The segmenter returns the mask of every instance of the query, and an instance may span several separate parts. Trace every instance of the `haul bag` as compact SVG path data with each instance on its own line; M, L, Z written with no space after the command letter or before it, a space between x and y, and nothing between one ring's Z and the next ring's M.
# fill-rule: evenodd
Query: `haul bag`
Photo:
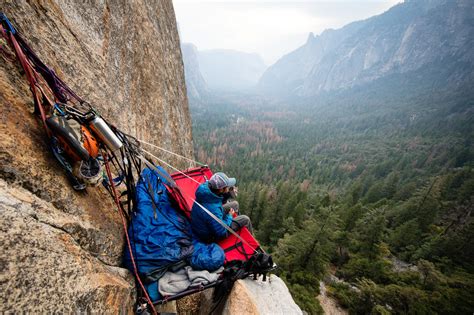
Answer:
M46 123L49 127L59 139L64 149L68 155L77 161L84 160L89 160L90 156L89 152L84 147L82 143L81 128L80 124L73 119L67 119L61 116L50 116L46 121Z
M225 255L225 264L231 261L236 260L247 261L255 252L255 250L259 249L260 245L258 242L248 230L245 226L236 233L244 240L249 244L242 243L244 242L232 234L226 238L220 241L218 244L224 251Z

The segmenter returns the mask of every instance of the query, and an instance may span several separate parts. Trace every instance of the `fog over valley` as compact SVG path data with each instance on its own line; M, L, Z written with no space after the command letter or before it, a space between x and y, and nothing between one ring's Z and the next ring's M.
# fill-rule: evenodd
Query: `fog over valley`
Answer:
M193 123L194 154L199 161L238 178L240 211L251 218L256 237L279 265L278 275L283 278L297 304L307 313L365 314L470 314L474 308L474 250L471 241L474 236L474 89L474 2L466 0L355 1L320 1L290 2L271 1L201 2L175 1L177 18L179 23L187 89Z

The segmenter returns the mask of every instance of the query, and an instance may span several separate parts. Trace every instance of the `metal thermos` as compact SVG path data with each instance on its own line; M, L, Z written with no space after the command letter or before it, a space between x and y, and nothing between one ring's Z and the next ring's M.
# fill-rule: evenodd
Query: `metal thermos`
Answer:
M110 128L106 122L100 117L96 116L93 120L90 121L90 127L93 131L106 145L111 151L115 151L121 148L123 144L120 140Z

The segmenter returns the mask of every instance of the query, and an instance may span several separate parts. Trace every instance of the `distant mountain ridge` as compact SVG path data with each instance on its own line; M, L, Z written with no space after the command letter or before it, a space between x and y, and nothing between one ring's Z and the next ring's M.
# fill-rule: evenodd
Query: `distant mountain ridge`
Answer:
M209 93L209 89L205 80L202 75L199 64L198 57L198 51L195 45L190 43L181 43L181 51L182 51L185 74L186 87L188 98L195 100L200 100L206 97Z
M224 49L215 49L211 50L198 51L198 59L202 74L210 88L216 90L231 90L231 91L247 89L254 87L258 82L262 74L267 68L261 56L255 53L247 53L234 50Z
M431 80L440 84L447 82L454 85L462 84L473 78L474 55L471 51L474 47L474 2L470 0L407 0L382 14L365 20L352 23L338 30L327 30L318 36L310 35L305 45L286 55L265 71L258 84L259 89L266 94L277 96L289 96L312 97L324 92L351 88L391 76L400 74L408 76L428 67L437 67L440 71L433 71L434 77L428 78L424 77L420 80ZM449 68L448 72L443 67Z
M247 53L233 50L221 49L199 51L195 45L191 43L182 43L181 47L185 72L186 83L188 98L195 101L202 101L208 98L212 92L226 91L229 92L239 92L255 88L261 76L267 67L264 63L262 57L255 53Z

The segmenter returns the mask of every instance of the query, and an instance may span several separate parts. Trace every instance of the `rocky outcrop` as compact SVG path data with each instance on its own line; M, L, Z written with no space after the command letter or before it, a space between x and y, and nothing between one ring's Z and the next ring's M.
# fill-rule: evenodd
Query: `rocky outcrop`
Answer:
M0 302L0 312L25 311L33 313L74 312L115 313L132 310L134 284L128 272L120 268L124 237L121 220L110 198L103 188L88 189L87 193L77 193L72 190L62 170L49 151L44 132L32 112L33 105L30 91L18 63L0 54L0 191L1 245L0 261L2 268ZM131 2L116 0L89 2L54 0L50 1L9 1L2 3L2 10L12 21L41 59L53 68L64 81L122 130L192 158L192 138L179 39L171 0L150 1L140 0Z
M0 230L0 241L3 247L0 255L2 292L0 296L1 312L16 311L24 311L38 313L58 312L63 313L131 313L134 300L133 291L134 279L126 270L116 267L113 262L107 263L110 259L105 252L94 252L93 246L100 248L106 244L92 244L93 240L101 240L93 234L104 234L90 222L82 220L80 216L66 213L52 204L36 196L26 189L9 185L0 178L0 211L2 219Z
M383 14L366 20L350 24L338 30L329 30L316 37L310 36L307 42L304 46L285 56L266 71L259 83L260 88L267 94L310 97L325 92L351 88L364 85L390 76L419 77L414 82L429 81L431 87L448 84L456 87L473 79L474 58L472 52L474 45L474 29L473 25L474 5L471 0L410 0L395 6Z
M248 302L254 301L259 314L302 314L301 309L296 304L290 294L286 285L281 278L274 275L272 275L263 282L261 276L257 281L250 278L239 281L233 289L235 294L231 294L226 306L229 311L229 314L239 314L239 303L235 303L234 299L244 300L245 295L240 296L235 291L237 290L248 291Z
M203 100L208 96L209 92L207 85L201 73L198 58L198 52L196 46L190 43L184 43L181 45L181 49L183 56L183 58L185 73L186 84L188 96L190 99L197 100Z
M234 315L245 314L249 315L266 314L284 315L289 314L294 315L303 314L301 310L292 298L286 285L281 278L275 275L270 275L264 282L261 277L254 281L252 277L236 281L226 301L220 308L216 309L216 312L227 315ZM202 294L201 301L201 308L198 314L209 314L213 308L212 299L213 290L207 290Z

